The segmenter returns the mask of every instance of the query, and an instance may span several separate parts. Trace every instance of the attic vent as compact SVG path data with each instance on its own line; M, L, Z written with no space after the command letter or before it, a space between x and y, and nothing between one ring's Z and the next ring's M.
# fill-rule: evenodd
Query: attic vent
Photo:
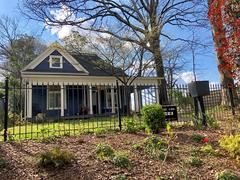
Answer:
M49 67L52 68L63 68L62 56L50 56L49 63Z

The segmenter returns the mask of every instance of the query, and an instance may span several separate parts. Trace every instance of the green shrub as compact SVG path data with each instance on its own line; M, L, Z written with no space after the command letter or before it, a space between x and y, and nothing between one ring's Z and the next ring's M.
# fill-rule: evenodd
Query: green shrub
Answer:
M41 127L40 132L42 137L47 136L50 131L50 129L46 127L42 128Z
M236 158L239 162L240 160L240 134L238 134L234 136L233 135L229 136L225 136L222 138L221 138L219 142L220 142L220 147L221 147L227 151L232 154L232 156Z
M206 117L208 125L212 128L217 129L219 128L219 123L218 122L212 115L206 114Z
M166 142L159 137L157 136L151 136L145 139L144 140L144 146L148 149L159 149L163 148L167 145Z
M153 133L157 133L159 132L161 128L165 128L166 126L165 115L163 110L161 106L157 104L152 104L154 105L147 105L142 108L141 113L145 122L147 126Z
M133 143L132 148L135 150L140 150L142 148L142 144L138 143L134 144Z
M132 118L124 118L125 122L125 131L128 133L136 133L138 130L135 120Z
M236 176L238 175L236 175L232 172L228 170L224 170L224 171L216 173L215 177L216 177L217 180L237 180L240 179Z
M106 130L101 128L96 128L95 133L94 134L98 137L100 137L104 135L102 134L106 134Z
M190 156L195 157L199 156L201 152L199 148L192 148L190 151Z
M134 144L132 147L135 150L144 150L144 152L152 158L155 159L160 160L164 160L167 150L167 142L159 137L155 136L151 136L147 138L146 138L142 141L139 143Z
M202 142L202 140L206 137L200 134L194 134L196 133L192 134L192 137L193 141L198 143Z
M152 158L160 160L164 160L165 159L165 155L167 150L167 143L159 137L155 136L150 136L152 137L149 137L145 139L143 144L144 148L144 151L152 157Z
M200 152L213 155L217 155L217 151L214 150L212 146L213 145L208 144L200 148Z
M7 164L5 158L1 156L0 157L0 168L4 168L6 165Z
M110 145L101 143L97 145L97 149L96 151L97 157L101 160L110 160L114 155L114 151L112 147Z
M200 158L192 156L190 156L187 160L186 158L186 163L192 166L198 167L202 165L203 163L203 162Z
M100 160L107 161L108 161L117 166L123 168L129 168L133 165L132 164L126 155L122 153L116 153L110 145L100 143L100 144L97 145L97 150L96 152L97 156Z
M199 130L203 130L204 128L204 127L202 123L202 118L198 117L194 115L193 114L193 118L192 121L193 119L193 124L195 128L195 129Z
M55 148L51 150L41 153L39 157L39 165L43 167L53 167L58 168L62 167L71 163L73 159L73 155L72 153L65 150L61 150L60 148Z
M113 164L119 167L124 168L130 168L132 165L130 161L126 155L124 154L119 153L115 154L111 161L112 161Z

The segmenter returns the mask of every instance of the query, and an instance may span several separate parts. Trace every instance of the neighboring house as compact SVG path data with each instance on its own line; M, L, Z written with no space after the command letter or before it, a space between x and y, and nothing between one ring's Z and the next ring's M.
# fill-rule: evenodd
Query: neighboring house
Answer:
M82 115L98 115L106 113L116 113L117 106L116 85L116 77L112 74L110 69L114 67L108 67L108 69L99 68L99 62L104 63L104 61L94 54L83 54L83 53L76 55L66 52L62 46L57 43L54 43L22 70L22 77L26 88L25 95L25 117L30 118L36 117L39 114L43 114L48 116L69 117L74 117ZM134 93L134 105L135 111L139 111L140 107L138 86L144 85L157 87L157 78L151 77L139 77L132 83L132 90L128 93ZM131 100L123 101L124 96L123 93L122 85L119 81L120 91L120 108L124 110L129 102L128 107L132 107L131 103L133 103Z

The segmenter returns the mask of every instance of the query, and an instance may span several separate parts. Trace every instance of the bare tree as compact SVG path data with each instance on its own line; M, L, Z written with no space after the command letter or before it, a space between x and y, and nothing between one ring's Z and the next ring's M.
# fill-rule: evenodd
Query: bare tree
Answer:
M157 76L163 78L160 83L159 87L160 91L160 102L163 104L167 103L167 99L166 82L164 78L164 71L160 37L175 40L185 40L180 37L174 38L165 32L164 31L164 27L177 26L183 28L191 25L198 26L203 22L202 13L204 13L203 8L203 4L204 0L135 0L118 1L114 0L47 0L43 1L27 0L23 0L23 13L29 17L29 18L44 22L46 24L52 26L71 25L76 26L84 30L87 30L110 34L118 39L134 43L152 52ZM56 12L61 13L63 16L56 16ZM130 33L126 34L125 32L126 28ZM120 23L120 25L116 27L116 22Z
M98 42L94 43L90 42L90 47L92 47L93 51L97 53L104 61L97 61L97 67L103 71L107 72L114 76L124 85L123 89L124 97L123 95L124 102L129 102L126 103L127 113L130 114L130 106L129 106L131 98L130 96L131 86L135 79L142 77L144 73L150 66L151 68L152 58L145 55L145 50L141 47L133 43L127 42L122 41L112 36L108 37L103 37L99 36L96 40Z
M13 46L14 42L18 39L20 35L19 30L19 26L16 20L14 19L12 19L6 16L2 16L0 19L0 59L1 63L0 68L4 71L6 71L11 72L12 70L4 66L4 64L6 61L7 57L13 56L14 54L10 48L9 47L9 46Z
M145 50L141 47L133 43L127 42L122 41L112 36L103 37L100 35L94 37L94 42L92 39L88 39L86 43L78 49L77 47L74 51L70 50L70 51L78 54L85 53L81 50L88 49L87 53L93 53L98 55L102 59L97 59L96 61L86 62L84 63L89 63L91 66L94 62L94 67L98 70L100 70L114 77L123 84L123 90L122 88L124 94L123 98L123 102L130 102L131 98L130 96L131 86L135 79L142 77L144 73L148 68L152 68L151 63L152 65L152 60L151 56L146 56ZM130 113L130 108L129 103L126 103L127 113ZM76 44L74 41L78 41L78 38L74 39L76 40L72 39L71 43Z
M69 52L74 53L78 53L84 51L86 51L85 46L86 48L87 41L87 37L80 35L78 31L72 31L70 35L63 38L62 40L64 44L64 48Z
M40 42L37 38L22 33L20 29L19 22L16 20L5 16L0 19L0 58L1 62L0 63L1 75L9 78L11 87L12 86L17 88L13 90L9 89L9 102L10 106L9 110L21 114L23 109L22 92L21 88L22 86L22 82L21 71L25 65L26 65L30 62L44 50L46 46Z
M165 77L167 82L167 86L170 90L171 89L175 86L177 82L180 78L180 75L184 70L187 62L186 61L183 57L184 54L187 49L187 47L182 45L179 45L177 46L165 48L162 49L164 61L165 73Z
M153 69L152 62L152 56L144 49L138 45L133 43L120 40L113 36L102 36L101 34L97 34L93 37L85 36L80 35L80 33L74 30L71 34L63 39L64 44L64 48L69 52L75 54L88 53L93 54L97 54L101 59L95 62L95 67L109 74L114 76L123 84L128 86L131 85L136 78L146 76L146 71L151 69Z
M136 78L143 76L145 70L151 66L152 58L145 56L145 50L141 47L133 43L127 42L122 41L112 36L108 37L104 37L98 36L97 40L96 38L97 43L89 42L91 47L92 51L98 54L105 62L98 61L97 67L104 71L105 69L110 70L111 75L113 75L120 81L127 86L131 85Z
M42 43L35 37L24 34L20 31L19 23L14 19L12 19L8 17L2 17L0 20L0 61L1 59L0 67L3 71L2 70L2 75L7 76L9 76L15 80L18 79L21 79L21 72L22 68L28 64L31 61L47 47ZM16 81L19 82L18 80Z

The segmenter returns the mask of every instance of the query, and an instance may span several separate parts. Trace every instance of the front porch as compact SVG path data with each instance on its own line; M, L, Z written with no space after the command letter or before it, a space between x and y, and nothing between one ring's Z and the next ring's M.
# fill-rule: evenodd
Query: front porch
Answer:
M98 80L101 82L95 82L89 83L83 82L84 78L82 78L80 82L71 82L69 78L69 82L58 81L58 82L49 81L42 82L38 81L34 77L35 81L26 81L25 100L25 117L32 119L46 117L50 117L58 119L73 118L86 118L96 116L103 116L116 114L119 108L121 114L139 113L142 105L150 103L159 103L156 79L148 79L146 84L146 79L140 79L127 88L123 86L123 84L119 83L119 88L117 89L116 79L109 79L108 83L104 82L103 78ZM76 78L72 81L76 80Z

